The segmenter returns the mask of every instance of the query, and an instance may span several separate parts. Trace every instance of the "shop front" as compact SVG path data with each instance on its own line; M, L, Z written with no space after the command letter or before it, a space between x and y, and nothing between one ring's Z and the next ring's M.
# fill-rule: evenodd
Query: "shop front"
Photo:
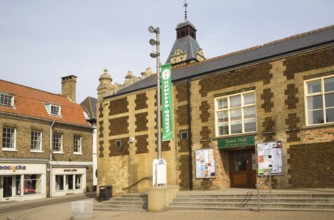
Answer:
M46 197L46 164L33 164L15 163L11 163L0 163L0 201L11 200L21 201L26 200L38 199Z
M255 188L257 178L256 174L257 166L255 150L255 136L243 136L241 137L237 137L221 139L218 140L218 147L221 152L222 150L222 155L226 155L229 161L228 162L229 169L230 187L239 188Z
M52 196L60 196L74 194L82 193L86 192L86 168L80 167L61 167L57 168L53 168L52 171L52 185L53 187Z

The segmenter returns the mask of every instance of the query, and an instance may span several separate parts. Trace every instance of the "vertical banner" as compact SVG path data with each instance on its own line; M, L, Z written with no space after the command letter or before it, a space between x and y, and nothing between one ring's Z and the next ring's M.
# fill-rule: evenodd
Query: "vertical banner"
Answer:
M161 83L161 89L162 109L162 118L163 132L162 141L166 141L174 139L173 138L173 126L172 122L173 120L172 115L173 111L172 104L172 88L171 77L172 79L171 72L171 64L166 64L161 66L161 77L160 75Z

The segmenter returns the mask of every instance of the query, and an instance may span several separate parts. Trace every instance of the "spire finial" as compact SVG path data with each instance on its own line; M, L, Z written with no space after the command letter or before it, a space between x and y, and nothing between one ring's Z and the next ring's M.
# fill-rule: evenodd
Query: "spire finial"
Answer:
M185 21L187 21L187 9L188 5L187 0L184 0L185 14Z

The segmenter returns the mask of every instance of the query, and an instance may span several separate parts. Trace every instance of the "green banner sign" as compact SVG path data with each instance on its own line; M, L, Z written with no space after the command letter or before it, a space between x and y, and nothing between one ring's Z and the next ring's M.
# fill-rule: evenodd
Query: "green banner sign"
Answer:
M245 136L241 137L237 137L221 139L218 140L218 148L221 149L225 149L238 147L251 146L255 146L255 137L253 136Z
M173 138L173 126L172 122L173 120L172 115L173 111L172 104L172 97L171 68L171 64L166 64L161 66L161 77L160 75L161 83L161 89L162 109L162 115L163 123L162 121L163 129L163 133L162 140L165 141L172 140Z

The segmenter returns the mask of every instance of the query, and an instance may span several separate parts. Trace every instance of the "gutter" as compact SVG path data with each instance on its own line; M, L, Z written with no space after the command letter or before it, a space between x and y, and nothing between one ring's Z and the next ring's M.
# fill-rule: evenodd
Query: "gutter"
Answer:
M52 159L53 149L52 145L53 141L53 127L55 123L55 121L52 121L51 125L50 126L50 138L49 155L49 197L52 197L52 191L53 187L51 186L53 186L52 181Z

